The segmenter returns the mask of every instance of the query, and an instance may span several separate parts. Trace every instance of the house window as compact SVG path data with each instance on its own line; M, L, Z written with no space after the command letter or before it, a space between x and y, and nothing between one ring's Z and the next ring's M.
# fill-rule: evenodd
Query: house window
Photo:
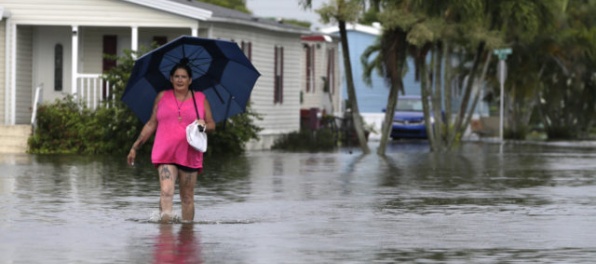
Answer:
M284 60L284 48L280 46L276 46L274 52L274 103L283 103L283 76L284 66L283 68Z
M154 36L153 39L153 43L157 45L157 46L161 46L167 43L167 37L165 36Z
M54 48L54 90L57 91L62 91L63 89L63 48L62 44L56 44Z
M117 63L116 57L118 52L118 39L117 35L104 35L103 38L103 53L104 55L102 63L102 69L104 73L110 70L115 67L116 67Z
M311 92L309 91L315 92L315 49L314 45L307 45L306 48L306 92Z
M335 92L335 49L330 47L327 51L327 65L326 82L325 87L328 89L324 92L329 92L330 94L334 94Z
M252 44L251 42L243 41L241 43L241 49L247 57L248 59L252 61Z

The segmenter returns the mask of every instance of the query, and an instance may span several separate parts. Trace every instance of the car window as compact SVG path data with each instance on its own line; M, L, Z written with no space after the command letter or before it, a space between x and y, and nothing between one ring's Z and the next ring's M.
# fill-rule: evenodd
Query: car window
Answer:
M418 112L419 111L423 111L422 101L418 99L399 99L397 103L396 111L414 111Z

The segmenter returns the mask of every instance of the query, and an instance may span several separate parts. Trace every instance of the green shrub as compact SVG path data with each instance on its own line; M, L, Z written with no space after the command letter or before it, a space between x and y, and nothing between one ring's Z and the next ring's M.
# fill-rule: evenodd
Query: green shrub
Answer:
M333 150L337 148L337 141L332 130L327 128L323 128L318 130L313 131L305 129L287 134L284 135L275 141L272 147L274 149L292 151L308 151L310 152L327 151Z
M58 100L52 105L41 105L37 111L37 124L35 128L34 133L29 139L29 148L35 153L78 153L84 149L84 142L81 131L84 130L85 124L90 121L91 112L81 106L74 101L73 97L69 95L62 100Z
M207 155L237 155L243 153L245 150L245 143L252 139L259 140L258 133L263 129L253 124L253 120L258 119L262 119L260 115L252 111L252 108L248 105L245 113L230 118L223 123L217 124L216 131L208 135L208 148Z

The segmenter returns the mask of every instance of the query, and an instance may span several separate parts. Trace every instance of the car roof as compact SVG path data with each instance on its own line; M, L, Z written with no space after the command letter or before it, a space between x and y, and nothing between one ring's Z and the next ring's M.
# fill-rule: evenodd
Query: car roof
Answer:
M417 95L402 95L404 96L400 96L399 95L398 100L401 99L421 99L421 96Z

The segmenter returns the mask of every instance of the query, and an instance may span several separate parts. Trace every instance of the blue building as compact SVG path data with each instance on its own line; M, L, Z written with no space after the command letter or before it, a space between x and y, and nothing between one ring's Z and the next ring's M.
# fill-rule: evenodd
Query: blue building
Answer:
M372 81L372 85L368 86L364 81L363 74L363 67L361 63L361 57L364 52L369 46L374 45L381 33L381 25L377 25L369 26L357 24L349 24L346 26L350 58L352 66L354 83L359 109L365 123L373 126L378 132L385 116L383 111L386 107L389 94L389 86L383 77L379 76L377 72L373 72ZM407 63L408 71L403 79L405 95L421 95L420 83L415 80L415 68L413 58L408 58ZM339 64L340 66L342 98L344 100L348 99L342 51L340 45ZM486 103L481 101L478 104L474 113L473 119L488 115L488 107ZM452 91L453 101L453 107L452 111L458 111L461 98L459 93ZM321 30L323 33L339 37L339 28L336 26ZM370 135L374 138L378 138L381 135ZM485 97L482 93L481 97Z
M352 66L354 84L358 101L358 106L361 113L381 113L386 106L389 93L389 86L383 77L374 72L372 78L372 85L368 86L364 81L363 74L363 66L361 63L361 56L368 47L374 44L381 33L380 25L369 26L357 24L347 24L347 29L350 59ZM412 60L408 58L408 65L409 71L404 78L405 95L420 95L420 84L415 81L414 64ZM344 100L348 99L347 92L347 87L345 79L345 75L342 51L340 47L340 56L339 60L341 67L342 82L341 85L342 95ZM320 30L324 33L339 36L339 28L336 26Z

